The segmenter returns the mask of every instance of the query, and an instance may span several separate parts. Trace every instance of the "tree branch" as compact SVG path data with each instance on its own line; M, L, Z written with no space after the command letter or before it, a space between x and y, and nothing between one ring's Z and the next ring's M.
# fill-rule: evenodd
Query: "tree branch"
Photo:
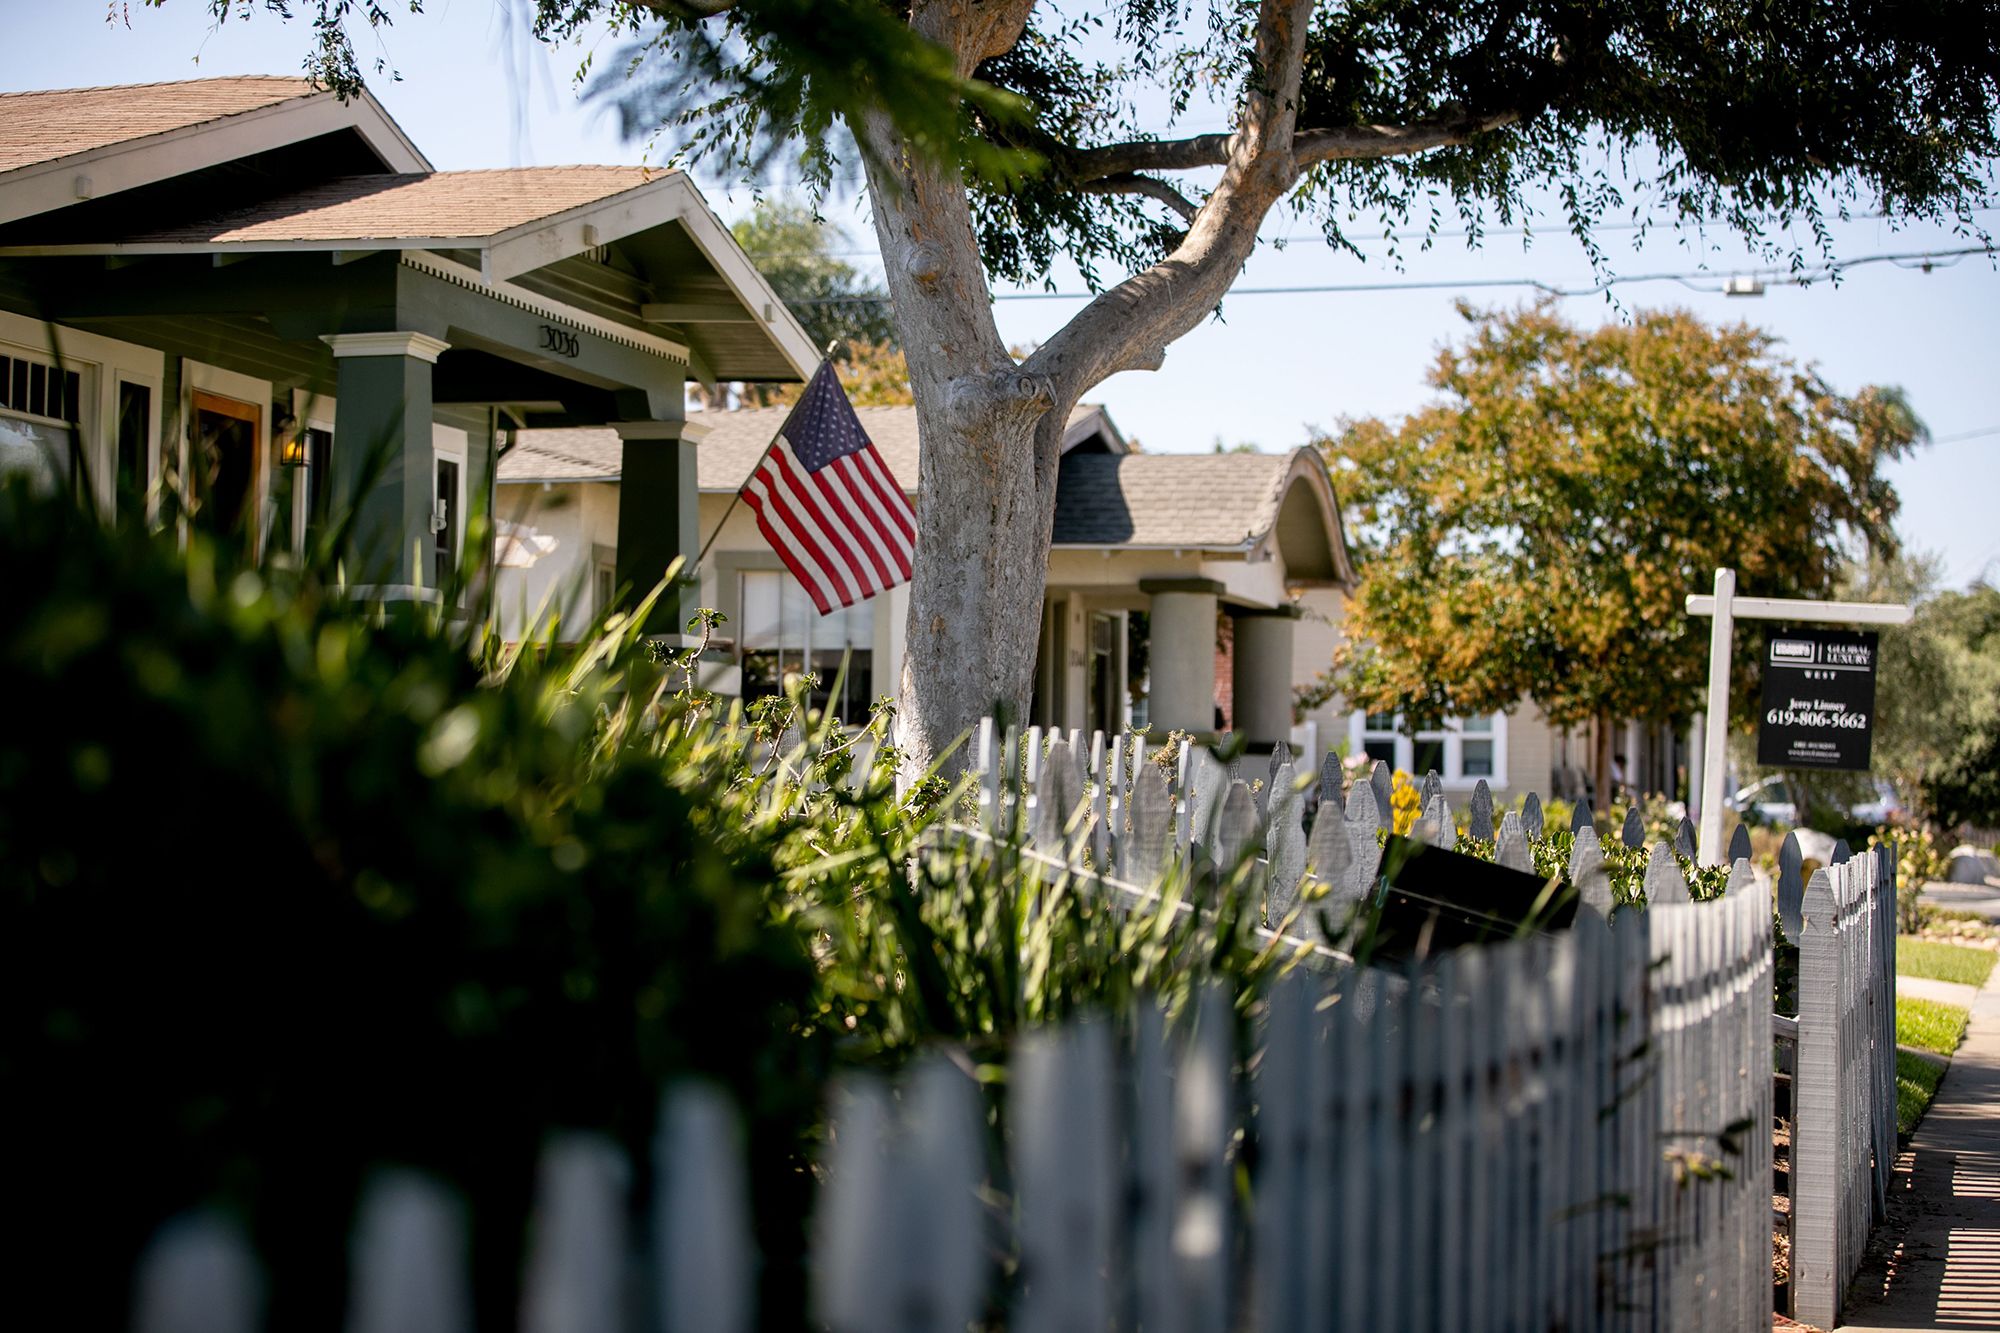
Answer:
M1066 406L1109 374L1158 362L1161 349L1196 325L1218 304L1254 250L1261 220L1300 175L1294 145L1307 23L1312 0L1263 0L1258 19L1252 80L1237 132L1222 139L1227 148L1222 179L1196 213L1182 243L1164 259L1098 296L1030 357L1022 369L1048 379L1058 405ZM1052 488L1056 458L1040 459Z
M1519 121L1521 112L1510 109L1479 114L1434 118L1399 126L1367 125L1300 131L1294 149L1301 166L1321 162L1406 156L1436 148L1463 144L1476 136Z
M1086 181L1116 175L1127 175L1142 171L1180 171L1225 165L1231 135L1215 133L1174 140L1135 140L1075 150L1066 156L1064 164L1072 179Z
M1036 0L921 0L911 8L910 22L913 29L953 52L960 77L968 78L981 61L1007 53L1020 40Z
M736 7L737 0L633 0L637 7L666 16L698 21L718 16Z
M1166 205L1191 222L1198 212L1198 206L1167 182L1155 177L1131 173L1127 173L1084 182L1079 188L1085 193L1104 194L1129 194L1150 197Z
M1466 142L1476 135L1520 120L1520 112L1509 110L1429 118L1404 125L1364 125L1303 130L1297 133L1293 152L1301 166L1326 161L1402 156ZM1174 140L1134 140L1075 150L1064 159L1070 178L1082 182L1143 172L1182 171L1227 165L1231 135L1209 134Z

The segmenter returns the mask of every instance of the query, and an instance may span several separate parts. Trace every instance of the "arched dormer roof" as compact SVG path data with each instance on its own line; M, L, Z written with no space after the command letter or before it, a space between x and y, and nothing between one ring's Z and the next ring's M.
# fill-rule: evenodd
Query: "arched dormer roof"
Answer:
M1354 580L1330 473L1317 450L1302 447L1286 454L1070 454L1063 458L1059 474L1053 541L1057 547L1196 550L1254 560L1277 556L1285 561L1287 583L1296 586L1351 586Z
M1275 546L1286 567L1288 583L1300 586L1352 586L1355 580L1346 544L1339 506L1328 467L1317 449L1302 447L1288 455L1287 466L1278 483L1273 521L1264 542Z

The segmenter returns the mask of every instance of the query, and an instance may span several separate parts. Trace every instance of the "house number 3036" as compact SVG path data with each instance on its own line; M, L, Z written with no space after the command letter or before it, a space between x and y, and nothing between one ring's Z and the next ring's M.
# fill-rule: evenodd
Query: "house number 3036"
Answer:
M579 336L574 332L551 325L542 325L540 329L540 348L567 358L576 358L580 352Z

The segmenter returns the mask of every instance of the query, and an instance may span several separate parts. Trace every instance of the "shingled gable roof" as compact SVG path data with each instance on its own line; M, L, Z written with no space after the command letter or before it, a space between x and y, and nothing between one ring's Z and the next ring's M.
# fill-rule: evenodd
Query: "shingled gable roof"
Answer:
M209 218L165 229L136 231L124 240L127 248L160 244L203 245L249 243L403 243L418 241L441 246L492 239L512 230L641 187L666 174L632 166L558 166L339 177Z
M183 130L319 92L310 81L297 77L249 76L138 85L0 93L0 172L7 172L173 131Z
M428 171L430 164L367 91L347 100L298 77L244 76L134 85L0 93L0 223L31 217L344 130L358 135L388 172Z
M497 476L500 483L618 481L622 462L621 442L615 432L600 427L523 431L501 459ZM730 493L741 488L791 410L787 406L695 414L689 418L691 438L699 437L696 451L699 489L705 492ZM893 406L856 408L865 430L904 491L914 494L918 488L919 462L917 420L914 407ZM1071 451L1094 437L1106 448L1123 451L1127 446L1100 405L1080 404L1071 412L1064 448Z

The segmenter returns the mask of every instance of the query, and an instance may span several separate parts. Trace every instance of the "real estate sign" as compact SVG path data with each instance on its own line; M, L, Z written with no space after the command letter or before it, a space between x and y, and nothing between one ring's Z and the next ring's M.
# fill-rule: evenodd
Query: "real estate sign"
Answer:
M1768 632L1763 661L1762 712L1759 731L1758 764L1766 767L1860 771L1870 768L1878 637L1877 633L1812 627Z

